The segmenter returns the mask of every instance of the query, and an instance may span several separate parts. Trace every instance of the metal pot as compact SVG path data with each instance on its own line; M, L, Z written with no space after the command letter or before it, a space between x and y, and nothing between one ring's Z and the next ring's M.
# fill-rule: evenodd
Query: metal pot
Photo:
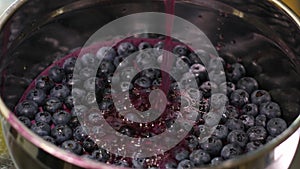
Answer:
M18 0L0 17L0 54L1 92L0 109L3 116L2 123L8 147L16 166L23 169L34 168L51 168L55 169L64 168L116 168L111 166L87 160L66 152L57 147L46 142L26 128L11 112L30 82L44 69L52 62L64 56L70 50L78 46L82 46L89 36L100 27L119 17L133 13L151 11L164 12L163 2L159 0L125 0L121 1L115 0L53 0L49 1L41 0ZM256 77L263 88L271 91L273 99L280 103L285 119L290 125L286 131L263 147L255 151L227 161L218 166L210 168L251 169L274 168L287 168L291 160L282 158L295 153L299 137L297 130L300 125L300 46L300 20L296 15L278 0L264 1L242 0L213 0L209 1L203 0L177 0L176 15L191 22L199 27L219 50L229 52L227 57L234 60L241 59L245 64L251 75ZM273 51L274 47L281 50Z

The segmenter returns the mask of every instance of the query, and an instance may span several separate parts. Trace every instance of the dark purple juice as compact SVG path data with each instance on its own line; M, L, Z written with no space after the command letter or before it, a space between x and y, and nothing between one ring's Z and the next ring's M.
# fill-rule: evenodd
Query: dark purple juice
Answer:
M153 78L151 73L140 72L130 82L132 86L129 91L129 98L135 109L146 112L151 106L157 107L162 102L158 98L153 105L149 102L150 91L158 89L162 90L167 98L166 107L161 116L152 122L144 123L135 122L128 120L127 116L133 116L129 110L125 115L118 112L111 101L113 96L126 99L124 93L111 91L109 82L111 74L97 72L97 76L100 80L96 96L98 105L106 108L96 112L103 117L109 125L119 133L135 138L149 138L159 135L170 128L178 117L183 117L189 122L195 120L194 126L183 139L172 148L167 151L144 158L128 157L104 151L100 145L93 147L98 153L88 149L83 141L74 136L69 139L82 147L80 152L74 150L76 154L104 163L134 168L179 168L184 166L197 167L208 165L217 165L224 161L255 150L263 146L282 132L288 126L280 119L284 116L274 100L268 94L271 89L279 86L292 84L293 81L282 80L282 75L286 75L280 70L274 70L273 66L289 65L288 59L284 59L287 51L279 48L268 37L263 35L263 29L258 29L242 19L211 8L218 8L207 2L203 2L202 6L180 3L176 4L176 13L180 12L184 18L191 19L209 38L221 57L221 62L224 67L224 72L215 69L211 73L207 70L214 68L216 62L209 63L217 57L213 54L206 52L207 46L203 45L203 50L197 51L201 59L207 59L209 64L205 65L195 57L196 53L186 44L179 42L171 37L174 25L175 0L166 0L162 3L164 7L164 12L168 14L165 19L165 36L148 34L150 38L131 37L126 39L93 44L93 45L78 49L66 55L62 54L45 69L34 69L29 73L35 79L28 82L28 86L18 103L25 101L29 91L35 88L35 83L40 76L47 76L53 66L63 67L65 61L70 58L82 59L82 54L90 53L95 55L99 48L110 45L116 53L120 44L127 42L131 44L137 49L140 43L147 42L152 47L159 43L163 43L163 55L161 65L166 71L180 67L175 67L176 58L171 55L177 46L184 46L188 50L184 60L190 67L189 72L195 73L198 85L196 89L203 95L200 100L193 100L193 88L182 92L177 87L174 79L167 72L159 70L153 70L157 75ZM69 38L55 37L57 39L45 38L53 47L59 42L70 43L78 37L87 38L95 28L88 26L98 22L98 18L92 18L90 11L74 14L78 17L83 18L75 21L67 15L54 22L54 26L61 25L56 30L60 35L67 34ZM210 104L218 104L217 100L211 101L212 88L226 95L228 101L217 128L217 132L213 136L203 140L200 135L207 132L206 120L210 111ZM209 72L216 77L223 73L231 84L216 84L210 83L208 77ZM62 110L72 114L72 125L78 125L76 120L79 116L73 114L72 109L63 102ZM199 101L199 108L192 108L187 112L194 112L195 116L191 113L180 112L180 106L184 105L189 108L193 103ZM88 117L95 110L87 110L81 115L99 127L96 114L94 120ZM90 32L83 34L81 28L84 24L78 21L85 21L87 15L91 19L91 23L85 25ZM35 38L44 42L44 37L36 37L25 45L32 47L37 46ZM135 82L143 76L151 80L151 85ZM114 135L101 135L101 139L114 143ZM91 139L101 134L96 128L94 133L88 136L81 132L82 136ZM40 51L32 54L28 58L34 60L44 51ZM132 5L125 4L122 13L126 15ZM20 50L22 61L26 64L27 55ZM264 104L254 99L265 95ZM133 63L135 71L140 71L140 65ZM71 49L60 46L60 50L67 52ZM117 55L119 61L123 61L126 56ZM254 93L257 89L263 89L268 93L264 95L262 91ZM274 74L280 74L280 78L272 80ZM45 111L44 106L38 106L39 111ZM25 70L30 67L20 66L20 70ZM58 126L50 122L51 129ZM47 55L47 61L55 59ZM36 123L35 119L30 119L32 125ZM37 59L36 63L41 62L47 65L44 61ZM109 64L117 64L113 62L104 64L104 68ZM71 24L73 28L63 29ZM63 147L61 143L54 142L58 146ZM172 140L162 140L162 142L172 142ZM17 75L22 74L25 78L28 74L24 75L19 71ZM241 80L244 76L251 79ZM110 8L106 11L118 11ZM231 26L238 22L236 28ZM255 101L254 108L250 104ZM36 72L41 72L37 77ZM46 99L50 97L48 92ZM96 13L101 10L92 11ZM213 20L217 22L208 23ZM269 122L269 129L266 128ZM188 8L192 10L182 10ZM68 86L71 91L72 86ZM72 149L71 145L68 150Z

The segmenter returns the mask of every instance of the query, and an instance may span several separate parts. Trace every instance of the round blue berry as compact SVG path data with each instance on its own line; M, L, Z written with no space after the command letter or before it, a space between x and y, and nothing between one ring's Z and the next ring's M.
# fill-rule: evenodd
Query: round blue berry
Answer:
M82 146L78 143L72 140L66 140L68 141L64 141L61 146L61 148L67 151L74 153L78 155L81 155L83 151Z
M61 100L62 102L68 95L69 97L70 91L70 90L67 86L60 84L57 85L51 89L50 94L51 97L55 97Z
M44 122L48 124L50 124L52 117L50 113L45 111L43 112L38 112L35 117L35 121L38 122Z
M146 42L142 42L138 45L138 49L141 50L147 49L152 47L150 43Z
M97 59L102 60L106 60L113 61L116 56L117 55L115 50L111 47L103 46L105 47L101 47L97 52L96 55Z
M225 124L228 128L228 129L232 131L235 130L244 130L245 127L242 121L238 119L231 118L227 120Z
M20 121L26 126L29 128L31 127L31 121L28 117L24 116L19 116L18 119Z
M239 118L243 123L247 129L248 128L251 127L255 125L255 118L254 117L250 115L244 114L245 115L241 115Z
M189 158L194 165L194 166L198 167L197 166L205 165L203 164L208 164L210 162L211 158L209 154L209 153L206 152L206 151L199 149L200 150L195 150L192 152L191 153L189 157Z
M241 89L236 89L238 90L233 91L230 96L230 101L232 105L237 107L240 108L242 107L249 102L249 95L245 90Z
M221 156L225 159L228 159L236 157L242 153L243 152L241 147L237 144L233 143L229 144L228 144L224 146L221 152Z
M29 119L33 119L38 110L38 106L35 102L27 100L24 101L20 103L16 106L15 111L16 116L25 116L29 118Z
M246 72L246 71L243 65L239 63L235 63L231 65L227 70L226 74L227 80L228 80L235 83L236 82L240 79L245 76Z
M224 160L222 157L216 157L211 160L211 165L216 166L222 163Z
M105 150L101 148L98 149L93 151L91 155L92 155L93 159L94 159L101 162L107 162L109 160L110 156L110 154Z
M262 103L271 101L271 97L269 93L267 91L263 90L255 90L251 95L251 102L255 104L260 105Z
M43 110L49 112L49 113L53 113L57 111L61 108L62 108L62 103L58 98L54 97L50 97L45 100L45 104L43 106Z
M240 147L244 147L247 143L248 141L248 137L246 133L242 130L234 130L230 132L227 137L227 142L230 143L238 144Z
M254 117L258 115L258 109L257 105L252 103L247 103L249 104L244 105L242 109L241 110L242 114L244 114L249 115Z
M177 169L190 169L194 168L194 163L192 161L185 159L187 160L180 161L178 164Z
M278 118L273 118L269 120L267 124L267 130L270 135L275 137L276 136L280 135L285 129L286 131L287 125L287 124L284 119Z
M71 139L72 135L72 129L70 128L66 125L56 125L55 127L51 129L51 136L54 138L56 143L59 144L60 144L65 141Z
M117 49L117 53L122 56L127 56L136 51L136 50L135 46L131 43L127 42L124 42L120 44L119 45Z
M40 136L45 136L50 134L50 132L51 128L50 128L49 124L48 124L44 122L37 122L31 125L31 130L35 133Z
M216 126L213 132L212 136L213 136L220 139L225 139L227 136L229 132L227 127L224 125L219 124L219 125Z
M55 125L61 124L63 125L67 124L70 120L71 118L71 114L63 110L62 110L55 112L52 117L52 120Z
M258 84L256 80L254 78L250 77L244 77L242 78L238 81L236 86L238 89L242 89L246 91L249 95L254 91L258 89Z
M281 111L280 107L277 103L273 102L264 102L266 103L262 103L259 108L259 113L262 114L266 115L267 118L272 119L270 118L280 117L281 115Z
M59 83L61 83L65 77L65 73L63 69L61 67L57 66L53 66L53 68L52 66L48 72L49 79L50 77L54 82Z
M43 76L39 77L38 79L36 79L35 83L35 87L38 89L40 89L47 93L54 87L55 83L47 76Z
M29 91L27 95L26 99L29 100L33 101L39 105L42 105L43 104L45 100L47 95L46 94L43 90L39 89L33 89Z
M267 137L268 134L267 133L266 129L264 127L260 126L254 126L252 127L247 130L247 134L250 141L264 141Z
M215 156L219 154L223 146L222 141L219 139L214 137L210 137L208 138L204 141L205 142L200 143L200 147L205 151L211 155Z
M255 141L247 143L245 150L246 152L250 152L255 150L263 146L263 144L259 141Z

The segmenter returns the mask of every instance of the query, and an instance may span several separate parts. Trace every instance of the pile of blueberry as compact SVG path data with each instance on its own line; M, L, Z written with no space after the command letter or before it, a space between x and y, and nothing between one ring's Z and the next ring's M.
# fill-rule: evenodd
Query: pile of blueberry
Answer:
M113 73L123 60L132 53L153 47L157 52L150 57L134 60L137 72L140 65L147 64L149 60L161 62L161 51L164 47L164 41L143 39L128 39L113 47L105 47L101 46L94 52L88 52L80 57L75 54L63 59L63 62L57 62L52 65L34 81L15 108L15 115L29 128L47 141L75 154L101 162L125 167L140 168L164 168L168 169L175 168L181 169L197 167L205 165L217 165L226 160L257 149L279 135L287 128L287 124L281 117L281 110L279 105L272 101L270 94L266 91L259 88L258 82L253 77L248 77L244 66L240 63L227 63L224 59L210 55L199 55L208 61L206 67L198 56L185 45L176 42L172 43L172 52L180 58L174 61L174 68L180 70L182 61L190 67L189 71L195 76L198 88L187 88L185 96L179 91L177 82L165 72L155 69L149 69L141 71L133 77L133 69L124 70L117 75L120 82L120 90L126 93L128 88L130 100L136 109L143 111L148 110L151 106L148 98L151 91L162 87L167 79L163 79L168 76L169 88L166 94L168 103L164 112L158 119L145 125L130 121L126 117L137 118L132 114L120 115L114 106L111 95L115 94L122 97L122 92L118 93L110 88ZM175 147L163 154L147 158L122 157L109 152L97 145L89 134L100 134L99 115L103 116L110 125L117 131L127 136L145 138L160 134L171 126L179 114L186 116L179 109L180 105L190 106L195 90L199 91L200 106L195 109L196 116L186 118L196 119L195 125L186 137ZM202 139L201 134L209 130L205 122L211 104L218 104L212 98L212 91L223 92L227 100L224 111L218 125L214 126L214 130L209 137ZM92 69L89 65L102 58L96 77L91 77ZM85 116L90 124L95 125L88 133L86 126L80 123L79 117ZM224 75L228 81L220 83L209 81L209 75L216 77ZM102 114L87 109L85 105L96 103ZM73 72L76 61L80 67L79 78L73 78ZM96 100L90 99L94 87L90 85L91 81L95 82ZM84 90L73 86L75 82L83 85ZM180 97L186 98L186 102L180 103ZM104 139L109 139L109 136L100 136ZM181 77L187 79L183 72ZM220 63L223 69L219 69Z

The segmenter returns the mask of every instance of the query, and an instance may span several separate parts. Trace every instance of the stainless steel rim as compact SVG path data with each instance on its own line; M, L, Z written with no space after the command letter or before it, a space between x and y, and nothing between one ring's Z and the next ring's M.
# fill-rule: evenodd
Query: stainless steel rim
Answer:
M83 168L97 168L108 169L112 167L109 165L92 161L93 160L83 159L75 155L62 150L56 146L49 143L45 141L41 138L32 132L20 122L18 120L10 110L6 106L1 97L0 100L0 110L2 115L10 124L14 128L18 131L22 128L23 132L19 132L22 136L31 142L36 146L42 149L52 155L67 162ZM292 123L286 131L266 145L262 148L248 154L242 155L237 158L226 161L220 165L215 167L205 167L208 168L223 168L236 167L244 163L252 160L269 152L280 144L297 131L300 126L300 114L296 120ZM9 18L24 4L29 0L16 0L0 17L0 29L1 31ZM296 23L300 30L300 18L288 7L284 3L279 0L268 0L279 8L285 11Z

